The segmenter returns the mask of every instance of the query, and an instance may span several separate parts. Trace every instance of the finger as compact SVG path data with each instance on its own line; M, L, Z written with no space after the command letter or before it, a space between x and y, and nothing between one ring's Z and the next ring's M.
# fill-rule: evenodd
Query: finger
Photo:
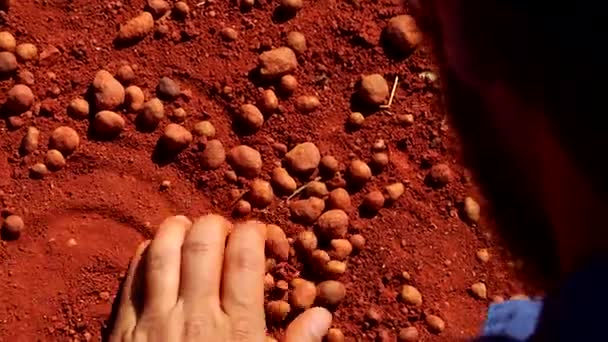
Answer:
M332 320L332 314L327 309L319 307L315 307L305 311L296 318L288 327L285 334L284 342L321 342L331 326Z
M185 216L175 216L167 219L160 225L155 237L151 242L145 257L146 266L145 269L145 304L142 319L149 317L156 317L168 313L175 305L177 301L179 291L181 256L181 249L186 233L192 223Z
M209 215L200 218L195 222L185 238L182 248L182 266L180 290L180 296L184 302L186 313L190 315L199 315L208 313L210 309L220 309L220 287L226 239L231 224L223 217L216 215Z
M137 317L137 313L135 301L133 297L134 289L137 287L135 279L139 269L140 269L142 256L151 241L147 240L139 244L131 261L129 267L121 292L118 306L116 316L111 334L109 340L110 342L117 341L123 341L122 336L136 326Z
M236 225L228 240L224 265L224 272L222 286L222 303L224 310L233 324L233 331L238 335L234 339L256 340L259 335L264 336L264 328L265 324L263 303L264 295L263 282L265 263L264 251L265 237L265 225L257 222L249 222Z

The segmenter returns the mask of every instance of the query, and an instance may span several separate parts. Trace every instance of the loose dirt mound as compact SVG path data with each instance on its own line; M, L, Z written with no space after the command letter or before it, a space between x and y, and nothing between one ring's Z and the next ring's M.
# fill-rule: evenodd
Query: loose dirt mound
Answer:
M153 133L138 132L134 113L121 109L127 124L120 137L111 141L96 140L89 127L90 120L74 120L65 110L76 97L91 99L89 89L97 70L104 69L115 75L122 65L131 65L135 75L134 83L144 91L147 100L155 96L160 77L168 76L179 84L181 93L175 101L164 102L166 116L183 107L188 114L183 125L190 130L201 120L211 120L226 151L241 143L259 150L264 162L261 178L270 179L271 171L284 160L279 142L289 150L299 143L311 140L323 155L335 155L344 171L351 159L372 160L372 145L379 139L385 140L391 163L360 190L351 192L350 233L361 233L367 240L364 250L348 258L348 271L338 279L346 285L347 297L335 310L335 324L348 336L370 340L385 333L395 339L401 327L417 326L423 340L453 340L477 334L491 296L521 293L521 287L512 281L512 268L490 234L491 218L483 217L477 226L466 225L458 215L466 195L480 199L459 161L459 146L437 105L438 85L420 76L422 71L433 71L428 47L423 46L406 59L389 58L381 43L381 32L390 18L406 12L399 1L307 1L295 17L285 21L276 10L277 4L261 0L249 11L241 12L235 3L209 0L190 4L190 14L184 21L169 16L155 22L155 30L140 41L126 45L115 40L120 26L144 10L145 1L15 1L9 11L1 16L2 30L13 33L18 43L35 43L40 60L19 63L18 70L5 75L0 84L1 104L24 70L33 73L34 113L0 123L0 184L3 218L15 213L23 218L26 226L19 239L0 244L0 340L13 341L99 339L121 279L137 243L152 236L162 218L179 213L193 217L213 211L231 215L236 198L248 189L249 179L226 180L227 162L211 172L201 168L200 154L206 140L199 138L173 160L158 159L156 144L169 120L165 117ZM258 79L254 73L260 52L284 45L289 31L303 32L308 48L298 58L299 66L294 73L299 85L293 96L279 96L280 107L255 134L239 135L232 128L232 118L242 104L258 102L262 88L274 87L273 83ZM345 125L352 111L360 109L352 99L361 74L383 74L391 87L396 75L400 80L391 109L368 112L361 129ZM44 161L51 132L59 126L73 127L80 135L80 145L62 170L32 180L29 167ZM397 181L406 183L405 193L397 202L380 210L376 215L362 215L357 209L365 194ZM263 210L254 209L249 217L280 225L291 238L305 227L290 221L286 196L277 197ZM424 183L431 165L445 162L453 172L452 182L438 190ZM413 284L423 295L422 307L409 307L397 299L402 284ZM40 129L39 150L24 157L18 151L29 125ZM321 106L307 115L295 109L297 96L317 95ZM437 336L428 332L423 317L436 314L446 322L446 330ZM475 300L466 290L480 280L488 286L489 300ZM477 260L476 251L488 247L492 256L486 264ZM372 306L381 314L380 322L369 322L365 315ZM413 115L413 126L402 125L403 114ZM228 26L239 34L232 42L233 33L221 31ZM283 328L274 326L270 331L279 336ZM408 272L412 279L403 280L403 271ZM170 187L160 187L168 179Z

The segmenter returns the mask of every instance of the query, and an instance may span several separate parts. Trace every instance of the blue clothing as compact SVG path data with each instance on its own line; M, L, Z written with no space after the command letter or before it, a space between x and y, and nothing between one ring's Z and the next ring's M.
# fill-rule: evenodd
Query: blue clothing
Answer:
M543 301L508 301L504 303L492 305L489 309L488 318L481 337L475 341L479 342L510 342L533 341L569 342L576 341L608 341L603 329L608 315L604 310L608 305L608 298L603 291L608 288L608 259L597 259L579 271L575 272L562 283L559 288L547 294Z

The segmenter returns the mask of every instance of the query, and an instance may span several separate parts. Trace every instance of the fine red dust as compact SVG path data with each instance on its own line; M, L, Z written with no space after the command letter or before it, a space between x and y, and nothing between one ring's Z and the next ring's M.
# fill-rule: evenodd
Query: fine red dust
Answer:
M228 164L210 172L201 170L196 143L169 164L155 164L151 155L168 119L153 133L139 133L131 119L121 137L108 143L87 139L89 120L79 121L68 118L65 108L73 98L84 96L97 70L104 68L114 74L123 63L135 66L135 83L151 98L160 78L168 75L191 93L165 105L166 114L181 106L189 113L184 126L190 130L199 120L209 120L215 125L218 137L227 148L243 143L259 149L265 163L262 178L269 179L271 170L283 159L272 144L283 143L289 148L300 142L313 141L323 154L337 157L343 170L351 159L371 160L371 145L378 139L385 139L392 163L353 197L353 209L361 203L363 194L399 180L407 184L404 197L372 218L360 217L357 210L350 211L351 233L362 233L367 241L365 250L349 259L347 273L340 278L347 287L347 298L334 311L334 324L349 336L371 341L383 330L394 340L400 328L415 325L423 340L452 341L477 335L489 302L474 299L466 292L472 283L486 282L489 296L522 293L521 283L513 281L512 264L491 233L492 219L484 215L477 228L466 224L458 217L458 208L467 195L480 199L460 161L459 146L438 104L438 86L418 75L433 68L428 47L421 47L405 61L388 58L380 43L381 31L390 17L407 12L400 1L304 1L304 7L294 18L284 22L272 21L277 2L259 1L251 11L242 12L230 1L189 2L191 12L188 20L163 19L170 31L162 39L150 35L131 47L117 48L112 44L120 25L146 7L143 0L110 1L88 0L63 1L43 0L15 1L8 14L1 16L2 29L13 33L18 43L33 42L41 52L55 52L37 63L20 63L20 70L30 70L35 76L34 92L38 102L56 96L52 116L27 118L24 126L15 130L0 122L0 198L4 216L13 213L22 216L26 226L19 239L0 243L0 341L59 341L99 339L130 257L139 242L153 236L155 227L168 215L183 214L194 217L213 211L230 215L234 201L230 190L247 189L246 184L231 184L224 179ZM261 93L249 77L260 52L284 44L287 33L295 29L306 36L308 47L295 74L300 86L292 97L280 99L280 112L268 118L259 132L245 137L237 135L231 127L232 112L244 103L255 103ZM362 128L352 132L344 126L350 113L350 100L360 74L382 73L391 85L397 75L400 80L391 109L368 115ZM67 159L67 167L40 180L29 179L29 167L43 160L51 131L62 124L75 128L82 139L78 150ZM281 226L292 237L304 227L290 221L285 197L276 198L269 208L253 211L251 217ZM424 184L428 161L447 163L455 173L454 181L437 191ZM423 295L422 308L408 310L397 299L403 270L412 276L408 283L417 287ZM18 153L20 141L31 124L41 129L40 146L37 152L22 158ZM294 108L296 96L315 94L322 106L311 114L299 114ZM429 334L423 320L424 314L437 314L446 321L446 330L440 335ZM377 326L365 323L365 312L371 307L378 308L383 318ZM228 25L240 34L235 42L224 42L218 32ZM474 256L479 248L489 248L493 258L483 265ZM400 114L413 114L414 126L401 126L396 117ZM9 78L0 81L0 101L16 80ZM169 189L159 188L164 179L172 182ZM59 95L49 93L54 87L60 90Z

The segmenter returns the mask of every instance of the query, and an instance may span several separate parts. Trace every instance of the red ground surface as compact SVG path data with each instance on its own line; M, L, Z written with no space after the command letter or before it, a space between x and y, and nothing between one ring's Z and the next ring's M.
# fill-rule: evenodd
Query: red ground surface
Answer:
M59 87L54 116L26 118L24 127L14 130L0 122L0 197L5 214L11 212L22 215L27 227L18 241L4 241L0 246L0 341L62 341L83 339L88 333L97 341L128 263L137 243L152 236L155 228L166 216L181 213L193 217L210 212L231 213L230 189L247 189L247 180L232 185L223 179L227 164L214 171L200 170L196 147L191 147L170 164L160 166L151 160L153 148L167 120L154 133L138 133L130 119L121 137L108 143L87 139L88 122L70 119L64 110L71 99L84 94L100 67L114 73L123 62L136 66L136 82L150 97L161 76L170 76L193 95L166 104L166 113L181 105L190 114L184 125L189 129L202 118L212 120L225 147L246 143L262 152L265 178L281 158L271 145L278 141L290 147L305 140L315 142L323 154L334 154L344 166L353 157L370 160L372 143L379 138L387 142L392 164L352 197L354 206L359 204L363 193L398 180L409 184L402 199L372 218L360 218L356 209L351 211L352 232L361 232L368 240L367 249L349 259L349 271L340 279L347 285L348 297L335 311L335 324L349 336L372 341L382 329L395 338L399 328L411 325L418 327L424 340L453 340L471 337L478 332L489 302L472 299L466 289L478 280L487 283L489 295L508 296L522 291L504 254L491 235L492 219L484 216L478 227L467 226L457 215L458 204L468 195L478 196L459 159L459 146L438 106L438 86L419 78L418 72L433 69L428 48L422 47L405 61L388 59L379 42L381 31L390 17L407 12L398 1L308 1L295 18L283 23L272 22L272 13L277 4L262 0L251 12L241 13L233 2L208 0L201 7L190 1L191 15L184 23L166 18L170 31L166 38L156 39L151 35L132 47L117 50L112 43L119 25L144 9L143 0L108 1L89 0L18 0L8 12L2 29L13 33L19 42L34 42L41 52L55 46L59 53L37 63L21 63L19 68L34 72L36 83L32 88L39 102L49 97L49 89ZM245 102L255 102L260 92L248 78L261 50L284 45L285 34L294 29L305 34L309 46L295 75L301 85L295 95L315 94L321 99L322 108L306 116L293 110L294 97L281 99L282 112L267 119L262 130L249 137L236 136L231 127L231 111ZM392 108L369 115L362 129L352 132L344 129L356 80L364 73L382 73L391 83L396 75L401 79ZM81 135L81 146L68 160L67 168L40 180L29 179L28 167L43 160L51 130L61 125L73 126ZM425 186L422 160L428 157L449 164L456 176L454 181L439 191ZM252 217L281 225L291 236L304 227L289 221L285 198L277 198L268 209L253 212ZM404 311L404 305L397 300L401 271L408 271L424 299L423 308ZM22 159L17 152L20 142L30 124L42 130L39 151ZM423 313L439 314L448 324L441 335L429 334L422 320ZM364 314L370 306L377 306L384 316L380 325L371 327L364 323ZM237 42L224 43L217 32L226 25L240 32ZM395 114L413 113L416 123L411 127L399 126ZM488 247L493 257L486 265L476 261L475 251ZM0 101L16 81L11 77L0 82ZM158 190L162 180L170 180L173 186L167 191ZM222 94L225 85L234 89L230 95ZM66 244L73 237L76 246Z

